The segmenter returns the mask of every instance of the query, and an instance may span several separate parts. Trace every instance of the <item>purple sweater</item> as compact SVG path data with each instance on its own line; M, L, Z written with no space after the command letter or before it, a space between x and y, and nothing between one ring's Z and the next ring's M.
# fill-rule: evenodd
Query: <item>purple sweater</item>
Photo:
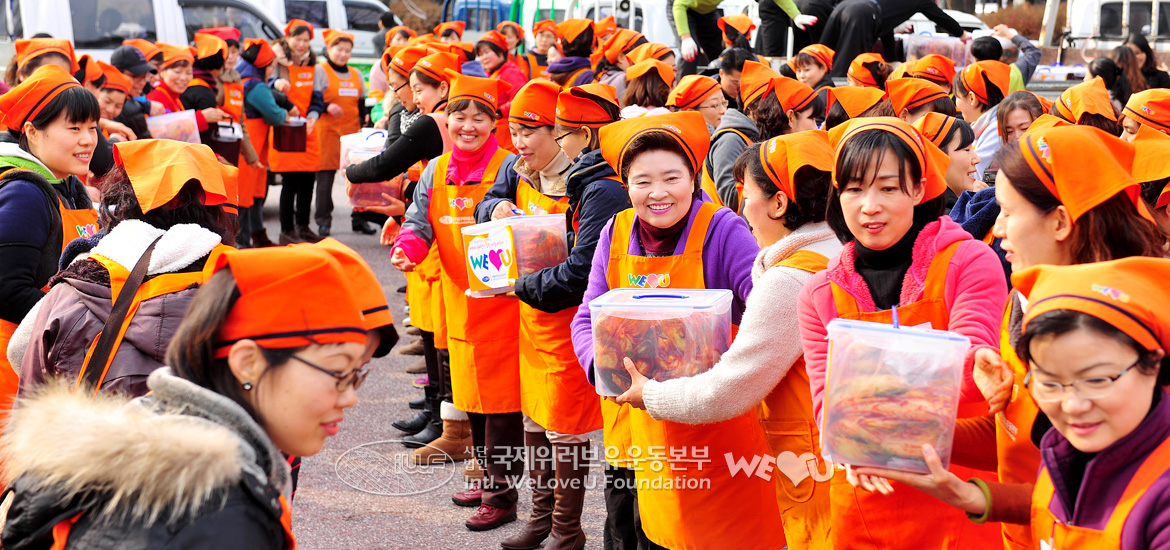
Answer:
M759 247L743 219L729 209L721 208L715 213L708 230L703 252L703 264L706 287L712 289L727 289L733 291L733 323L738 323L746 300L753 286L751 275L752 264L759 251ZM613 231L613 219L602 231L593 259L587 288L581 305L571 324L572 338L575 352L591 383L592 379L593 348L589 302L610 290L607 274ZM676 246L675 255L680 254L685 250L687 238L701 201L695 199L684 234ZM641 255L636 231L632 231L630 239L626 246L630 255Z
M1061 522L1096 530L1104 529L1125 488L1145 458L1164 440L1170 435L1170 399L1164 393L1150 413L1135 430L1089 460L1078 490L1074 493L1061 467L1075 460L1084 460L1084 454L1077 450L1056 429L1050 429L1041 440L1042 464L1048 468L1052 477L1055 493L1049 509ZM1164 473L1136 503L1122 529L1121 550L1149 549L1154 550L1170 548L1170 473ZM1068 512L1071 503L1072 514Z

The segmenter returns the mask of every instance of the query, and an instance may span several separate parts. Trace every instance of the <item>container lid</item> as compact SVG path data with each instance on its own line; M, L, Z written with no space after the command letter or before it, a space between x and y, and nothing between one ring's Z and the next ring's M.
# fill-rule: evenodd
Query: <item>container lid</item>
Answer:
M836 318L830 321L826 327L830 334L836 330L845 330L855 333L868 333L880 337L890 337L896 335L901 335L969 344L970 340L966 336L953 332L924 327L901 326L897 328L889 324Z
M243 136L242 129L238 123L227 123L221 122L217 124L217 131L212 137L217 141L230 142L239 141Z
M340 140L348 149L353 150L372 151L379 152L384 148L386 136L385 131L371 128L364 128L357 133L341 135Z
M304 126L307 122L306 118L302 117L290 117L281 125L293 127L297 126Z
M550 225L558 223L563 224L566 218L564 213L557 214L533 215L520 215L468 226L461 228L462 234L472 234L476 235L485 233L501 227L516 225Z
M646 309L658 311L675 310L680 312L721 309L730 306L733 296L731 290L723 289L624 288L609 291L589 303L590 310L613 308L626 310L633 309Z

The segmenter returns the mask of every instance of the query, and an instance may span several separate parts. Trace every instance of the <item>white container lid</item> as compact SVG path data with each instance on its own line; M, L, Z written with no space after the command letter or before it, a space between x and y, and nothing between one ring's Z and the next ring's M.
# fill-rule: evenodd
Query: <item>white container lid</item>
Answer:
M733 297L732 291L725 289L684 289L662 288L649 289L637 288L622 288L609 291L589 303L590 312L609 310L609 312L646 310L648 312L667 312L682 315L697 311L705 311L713 313L722 313L730 307Z
M902 326L897 328L889 324L836 318L830 321L826 327L830 338L833 338L835 332L846 331L855 334L862 334L883 338L910 337L943 341L950 343L970 345L970 341L967 337L954 332L937 330L931 328Z
M520 215L468 226L461 228L461 233L465 235L481 235L502 227L514 225L529 225L544 226L560 224L564 225L566 216L563 212L559 214L533 215Z
M351 134L347 134L340 137L341 143L351 150L373 151L378 152L382 150L385 144L386 131L372 128L363 128L359 132Z
M282 125L287 126L302 126L307 123L307 119L303 117L291 117L286 120Z

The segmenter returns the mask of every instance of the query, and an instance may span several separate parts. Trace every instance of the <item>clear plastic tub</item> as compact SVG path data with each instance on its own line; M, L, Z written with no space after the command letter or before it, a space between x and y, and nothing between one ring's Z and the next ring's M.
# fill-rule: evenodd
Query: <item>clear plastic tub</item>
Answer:
M936 449L945 468L949 463L962 380L963 363L970 344L969 338L951 332L914 328L898 328L881 323L836 319L828 323L829 355L828 378L823 401L822 448L824 457L832 462L857 466L871 466L921 473L929 472L922 456L922 445L928 443Z
M168 139L190 143L201 144L195 110L186 110L168 114L148 117L146 121L151 137L155 139Z
M625 288L612 290L589 303L594 349L594 377L597 394L604 396L617 396L629 389L632 380L624 367L624 358L629 357L644 376L657 381L693 376L709 370L729 347L731 342L731 308L734 294L724 289Z
M486 297L515 290L509 281L564 262L568 256L565 213L544 215L522 215L461 228L468 274L470 295L476 297Z
M346 187L350 205L356 207L369 207L386 206L389 202L381 195L386 194L398 200L403 200L403 177L399 175L387 181L368 183L354 184L349 181L345 172L348 166L366 161L376 156L384 149L386 134L381 130L366 128L357 133L340 136L340 151L339 168L337 176Z

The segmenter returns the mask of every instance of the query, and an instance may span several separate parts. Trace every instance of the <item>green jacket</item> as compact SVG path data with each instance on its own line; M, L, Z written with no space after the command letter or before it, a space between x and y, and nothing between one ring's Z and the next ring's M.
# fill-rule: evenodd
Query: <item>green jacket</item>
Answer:
M722 0L674 0L672 11L677 31L680 37L690 33L689 23L686 14L688 10L701 14L707 14L717 9ZM802 14L793 0L774 0L777 5L792 19Z

